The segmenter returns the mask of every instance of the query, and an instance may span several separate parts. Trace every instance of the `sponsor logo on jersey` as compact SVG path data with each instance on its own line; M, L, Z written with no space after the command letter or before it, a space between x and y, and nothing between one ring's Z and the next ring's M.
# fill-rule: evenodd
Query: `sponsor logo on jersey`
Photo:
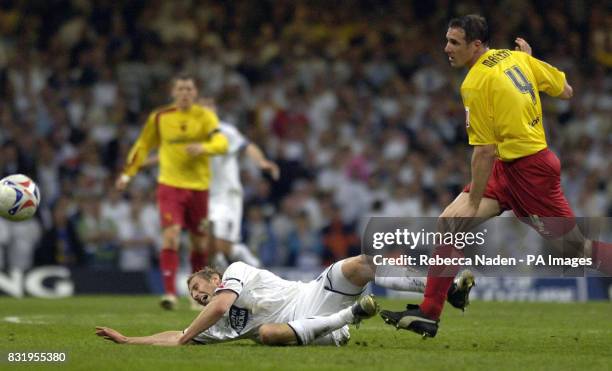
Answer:
M229 312L229 317L230 325L238 334L245 329L248 319L248 310L234 306L232 306Z

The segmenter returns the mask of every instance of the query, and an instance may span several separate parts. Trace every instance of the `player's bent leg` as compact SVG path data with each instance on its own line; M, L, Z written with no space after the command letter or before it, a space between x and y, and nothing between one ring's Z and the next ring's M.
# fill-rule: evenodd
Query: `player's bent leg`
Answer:
M601 241L591 240L586 238L578 226L574 224L573 228L566 232L560 236L556 233L554 227L547 226L546 235L542 234L552 245L554 248L563 253L563 257L582 258L588 258L592 259L592 267L605 275L612 275L612 244ZM553 222L547 224L568 224L562 220L558 221L559 218L550 218Z
M164 289L164 294L161 299L160 303L161 307L167 310L175 309L177 303L176 292L176 286L175 281L179 263L178 249L181 229L181 225L172 225L164 228L162 233L163 245L160 255L160 267Z
M164 249L169 249L178 250L179 246L181 229L181 224L175 224L163 228L162 233L162 243Z
M297 344L302 345L314 344L316 340L344 327L349 324L359 324L362 320L373 317L378 311L379 307L372 295L362 297L350 306L330 315L324 316L316 316L292 321L287 324L294 332Z
M487 197L483 197L476 214L470 218L466 218L468 207L469 209L469 193L462 192L449 204L441 214L439 218L438 227L439 231L445 232L448 231L452 232L467 231L471 230L490 218L500 214L502 210L498 201Z
M344 259L337 262L334 266L339 266L343 277L353 286L362 288L370 282L374 281L375 275L371 261L371 258L366 255L361 255Z
M262 344L267 345L295 345L299 344L296 332L288 324L285 323L281 324L265 324L260 327L258 331L259 333L259 340Z
M295 345L299 345L297 334L288 324L264 324L259 329L259 340L262 344L272 346ZM314 339L311 344L314 345L329 345L342 346L347 344L350 339L350 334L348 326L346 325L327 334Z
M425 337L433 337L437 334L439 318L449 292L453 293L452 287L454 279L459 267L451 266L447 267L435 267L435 271L430 267L424 294L424 299L420 306L412 305L407 305L406 310L398 312L390 311L381 311L381 316L385 322L398 328L413 331ZM473 218L465 218L469 205L469 193L463 192L447 207L441 215L438 225L441 231L468 231L491 217L499 214L501 210L499 203L495 199L483 198L476 214ZM456 301L454 305L463 308L468 304L467 298L473 284L473 278L470 274L459 281L462 287L451 299ZM451 254L456 250L451 246L440 246L433 254L446 255ZM443 274L439 273L444 270Z
M426 281L426 278L416 276L414 271L407 267L403 266L398 266L376 265L372 256L363 254L359 256L342 260L342 273L349 281L355 285L364 285L368 282L373 282L382 287L400 291L423 293Z

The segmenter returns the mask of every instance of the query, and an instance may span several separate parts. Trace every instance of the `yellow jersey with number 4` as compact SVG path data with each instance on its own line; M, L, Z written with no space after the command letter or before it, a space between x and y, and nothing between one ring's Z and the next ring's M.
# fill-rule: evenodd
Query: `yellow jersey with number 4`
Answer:
M495 144L498 158L504 161L510 161L533 154L547 147L539 92L542 91L551 96L558 96L563 92L565 83L565 74L554 67L523 52L518 51L490 49L482 55L469 71L461 87L461 93L466 112L466 126L470 145L480 145Z

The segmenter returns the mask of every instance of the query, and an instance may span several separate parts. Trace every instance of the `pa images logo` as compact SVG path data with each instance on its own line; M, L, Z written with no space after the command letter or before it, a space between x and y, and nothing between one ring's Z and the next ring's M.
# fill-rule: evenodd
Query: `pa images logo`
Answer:
M229 317L230 325L238 334L245 329L248 318L248 310L232 306L229 312Z

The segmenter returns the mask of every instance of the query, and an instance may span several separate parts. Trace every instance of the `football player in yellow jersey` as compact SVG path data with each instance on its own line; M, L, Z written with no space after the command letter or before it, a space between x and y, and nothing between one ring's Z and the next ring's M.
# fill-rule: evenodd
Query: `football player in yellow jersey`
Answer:
M218 130L218 118L214 112L195 103L198 94L194 79L188 76L179 76L173 80L172 87L173 104L152 111L139 137L129 152L125 169L116 182L116 187L120 190L124 190L132 177L136 174L152 149L159 149L159 158L160 170L158 179L157 198L162 229L163 245L160 255L160 266L162 274L165 294L162 298L161 304L164 309L174 309L177 300L175 282L179 261L178 251L182 227L189 231L191 254L191 265L194 272L200 270L205 264L205 247L206 230L204 225L207 219L208 191L211 176L209 156L224 154L228 147L227 138Z
M563 193L560 182L560 163L556 155L547 148L539 91L561 99L571 99L573 92L563 73L552 66L531 56L531 48L524 39L516 38L516 51L490 49L487 22L482 16L468 15L450 21L446 36L447 42L444 50L452 67L470 69L460 89L466 112L466 128L473 151L471 163L471 181L462 192L442 213L439 225L447 231L461 231L468 230L488 219L510 209L523 221L535 227L538 232L555 244L565 241L575 244L575 251L593 259L593 266L605 273L612 274L612 256L610 244L586 240L575 225L573 213ZM440 315L447 295L463 296L465 307L473 280L465 280L453 290L449 291L459 266L430 266L423 301L420 306L410 305L402 312L381 311L381 315L387 323L431 337L436 335ZM438 247L434 254L444 257L460 254L452 245ZM569 222L558 222L562 218Z

